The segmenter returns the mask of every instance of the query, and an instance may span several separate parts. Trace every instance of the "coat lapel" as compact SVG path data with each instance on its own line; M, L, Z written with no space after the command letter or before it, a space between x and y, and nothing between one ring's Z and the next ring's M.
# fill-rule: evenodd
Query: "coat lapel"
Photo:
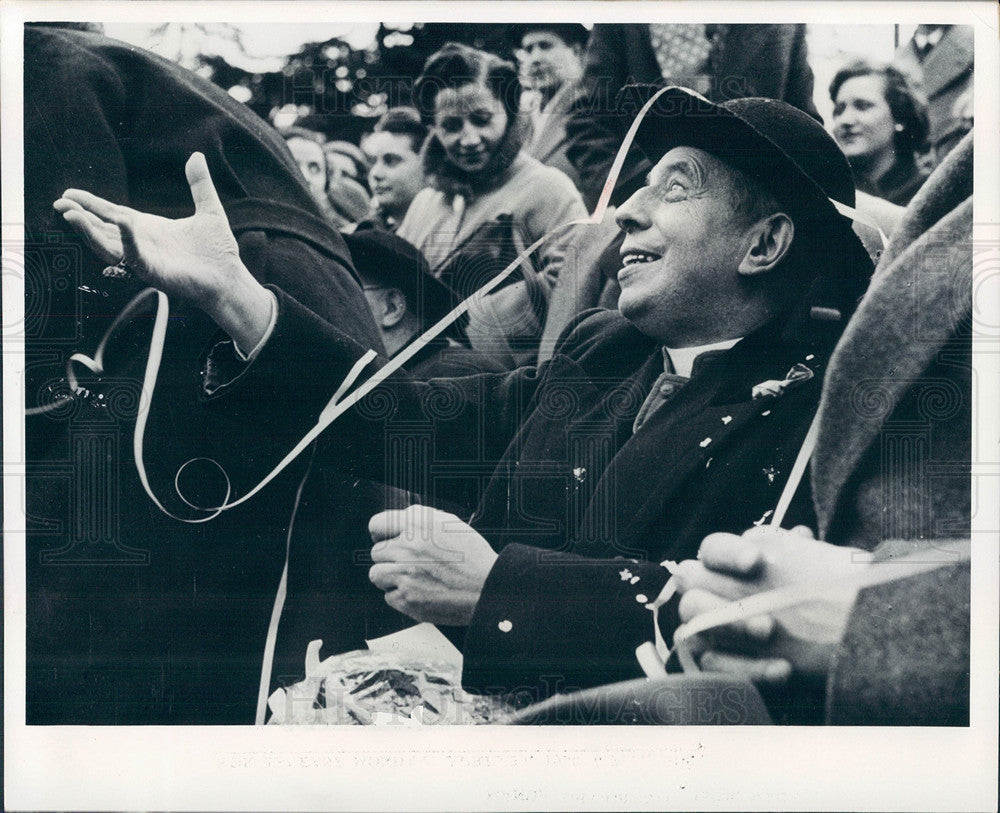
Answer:
M696 375L682 391L650 417L640 430L625 442L602 477L591 501L591 513L607 505L615 505L614 555L629 554L623 543L627 540L645 538L652 517L662 517L661 507L665 499L697 474L711 458L725 452L742 434L777 403L775 398L752 399L752 386L768 379L782 379L794 363L805 361L808 350L795 357L786 345L780 354L754 352L765 343L756 341L737 353L739 346L714 362L725 366L725 373L714 370L706 376ZM574 551L587 555L609 555L610 551L577 545ZM814 356L808 363L812 367L819 365ZM648 552L636 550L633 554L643 556Z
M546 163L549 158L557 151L566 139L565 119L573 98L573 92L576 86L567 84L562 87L552 98L549 103L539 117L540 128L534 134L530 147L530 154L542 163Z

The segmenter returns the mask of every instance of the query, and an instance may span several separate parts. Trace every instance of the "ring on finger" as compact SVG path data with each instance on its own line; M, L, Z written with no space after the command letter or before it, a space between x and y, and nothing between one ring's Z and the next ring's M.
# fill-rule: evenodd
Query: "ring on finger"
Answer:
M128 265L123 257L115 266L108 266L104 268L102 273L104 277L114 279L124 279L132 276L132 268Z

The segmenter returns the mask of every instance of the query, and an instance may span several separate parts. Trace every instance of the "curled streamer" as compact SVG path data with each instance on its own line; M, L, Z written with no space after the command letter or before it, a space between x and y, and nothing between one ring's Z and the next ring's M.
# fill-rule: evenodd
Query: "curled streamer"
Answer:
M457 417L462 410L465 404L458 386L452 383L443 381L435 381L433 388L426 392L421 399L421 407L424 414L429 420L447 420Z
M356 409L361 416L369 420L378 421L389 419L398 409L398 397L392 388L382 386L378 386L358 401Z

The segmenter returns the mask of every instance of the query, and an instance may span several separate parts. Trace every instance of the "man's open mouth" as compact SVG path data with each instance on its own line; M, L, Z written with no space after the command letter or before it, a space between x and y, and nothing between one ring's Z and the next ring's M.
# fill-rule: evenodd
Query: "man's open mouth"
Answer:
M625 267L637 264L654 262L660 259L661 255L643 251L629 251L621 255L622 262Z

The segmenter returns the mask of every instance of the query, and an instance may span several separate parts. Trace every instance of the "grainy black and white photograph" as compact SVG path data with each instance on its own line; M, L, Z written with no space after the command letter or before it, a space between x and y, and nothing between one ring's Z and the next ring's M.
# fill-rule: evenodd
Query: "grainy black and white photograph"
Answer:
M996 809L998 388L997 15L989 3L812 5L687 3L303 4L4 4L4 146L24 161L4 164L3 267L5 659L8 799L13 809L627 809ZM108 781L95 795L62 795L50 785L77 756ZM204 797L183 760L219 746L197 764L243 789ZM883 735L917 754L855 750L847 743ZM148 750L148 785L122 775L137 746ZM637 785L585 789L610 768ZM796 773L826 769L826 785L796 790ZM960 766L932 782L935 748ZM775 775L729 772L739 753ZM705 742L729 755L712 770L698 755ZM865 758L865 781L834 775ZM575 759L576 779L555 779Z

